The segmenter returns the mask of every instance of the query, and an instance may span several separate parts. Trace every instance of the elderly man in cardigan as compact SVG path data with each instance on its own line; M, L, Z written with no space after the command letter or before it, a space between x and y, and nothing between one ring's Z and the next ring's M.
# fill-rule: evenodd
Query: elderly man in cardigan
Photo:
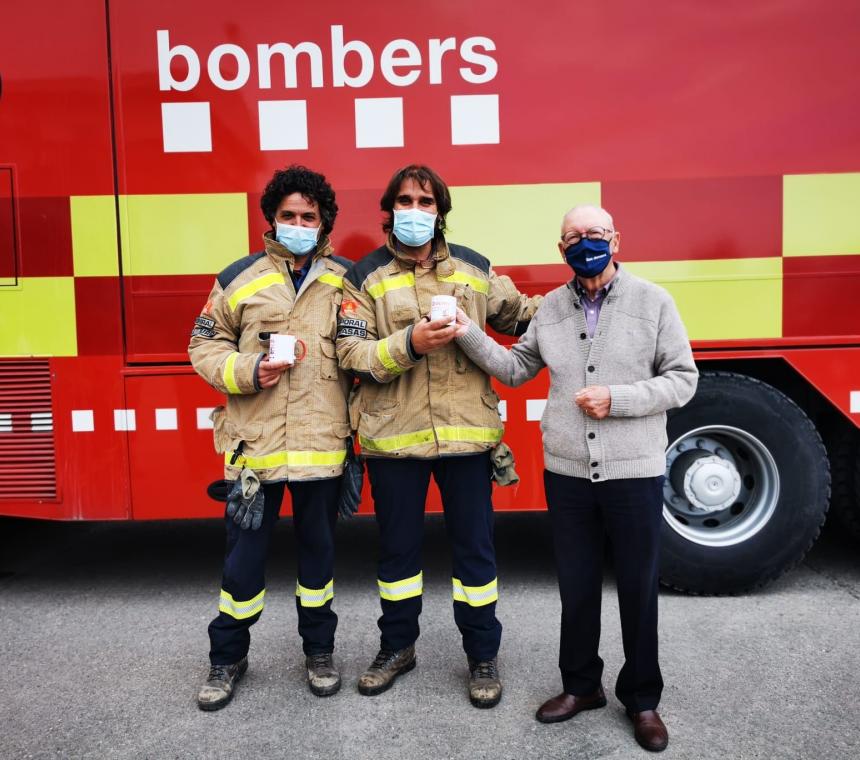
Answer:
M620 247L620 237L607 210L587 205L573 207L563 218L559 251L575 275L569 282L549 293L526 332L509 352L459 313L458 344L478 366L507 385L519 386L548 366L551 386L542 421L546 498L552 522L562 607L560 657L563 692L542 704L535 717L545 723L565 721L580 712L605 706L606 700L601 681L603 662L598 653L604 536L611 538L616 574L625 660L614 690L633 723L635 740L647 750L660 751L668 745L668 731L656 711L662 690L657 641L658 560L666 438L666 410L684 405L694 394L698 377L686 332L671 296L663 289L630 273L613 260Z

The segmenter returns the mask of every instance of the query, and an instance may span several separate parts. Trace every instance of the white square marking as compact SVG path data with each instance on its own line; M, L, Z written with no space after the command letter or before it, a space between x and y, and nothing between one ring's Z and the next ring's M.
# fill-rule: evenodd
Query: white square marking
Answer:
M850 391L850 413L855 414L860 414L860 391Z
M92 410L72 410L72 428L73 432L94 432L94 416Z
M498 408L501 419L503 422L507 422L507 404L506 400L500 400L498 404Z
M210 418L211 413L214 411L214 408L197 408L196 412L197 418L197 428L202 430L205 429L213 429L214 427L212 420Z
M0 433L11 433L13 429L12 426L12 414L4 413L0 415Z
M491 95L479 95L451 96L451 141L453 145L486 144L496 144L500 143L499 132L499 100L497 94Z
M192 102L190 103L162 103L162 115L163 149L165 153L178 152L212 152L212 142L210 116L210 104L206 102Z
M356 98L355 103L355 135L357 148L404 147L403 112L403 98Z
M31 413L31 428L32 432L51 432L53 429L52 416L51 412Z
M174 430L178 429L177 420L177 410L174 408L161 408L155 410L155 422L156 430Z
M136 430L136 421L135 410L117 409L114 412L114 426L116 431L132 431Z
M306 100L284 100L282 101L258 101L260 150L307 150L308 146Z
M526 402L526 417L527 421L540 421L547 403L547 399L528 399Z

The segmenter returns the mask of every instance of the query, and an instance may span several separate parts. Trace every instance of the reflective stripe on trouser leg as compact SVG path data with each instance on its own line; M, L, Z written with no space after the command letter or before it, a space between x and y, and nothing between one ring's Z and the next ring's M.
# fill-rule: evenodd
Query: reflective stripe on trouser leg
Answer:
M209 625L210 649L210 660L212 664L233 664L247 655L250 642L250 627L258 620L263 609L265 596L265 568L272 529L276 522L283 495L284 484L264 484L265 509L263 522L259 530L242 530L225 514L227 541L221 589L218 602L219 614Z
M468 656L481 662L496 656L500 644L502 627L495 615L496 602L498 597L493 529L489 452L480 454L434 459L433 472L442 496L446 527L452 545L454 617L462 636L463 646Z
M296 586L296 594L300 607L314 608L323 606L326 602L330 601L334 598L333 579L320 589L311 589L304 587L297 581Z
M479 607L498 601L498 596L497 579L494 578L490 583L478 587L465 585L457 578L452 578L452 593L454 602L463 602L473 607Z
M418 621L422 607L423 576L421 570L421 550L425 503L431 468L429 460L407 459L380 459L368 458L367 465L376 516L380 534L380 552L377 575L382 614L378 622L381 633L381 648L397 651L411 645L418 637L420 630Z
M292 500L293 524L297 547L297 565L296 604L298 627L304 653L310 655L333 651L337 616L331 608L334 595L334 534L341 481L340 477L320 480L290 482L288 486Z

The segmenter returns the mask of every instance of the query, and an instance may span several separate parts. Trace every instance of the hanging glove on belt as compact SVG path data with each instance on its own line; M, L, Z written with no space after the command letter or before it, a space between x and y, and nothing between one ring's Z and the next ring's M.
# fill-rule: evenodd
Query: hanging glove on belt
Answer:
M350 517L357 512L360 502L364 476L364 463L355 454L352 436L347 441L347 453L341 485L338 507L340 515L345 518Z
M518 483L520 479L514 468L514 458L512 450L504 443L500 443L491 450L491 458L492 473L491 478L501 486L514 485Z
M262 523L264 511L264 494L260 486L260 480L253 470L243 468L239 476L236 480L228 496L226 512L240 528L255 530L259 529Z

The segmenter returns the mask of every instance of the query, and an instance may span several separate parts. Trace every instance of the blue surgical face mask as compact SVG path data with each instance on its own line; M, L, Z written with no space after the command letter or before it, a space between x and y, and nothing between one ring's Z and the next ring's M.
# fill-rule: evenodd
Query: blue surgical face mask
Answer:
M583 237L579 242L565 249L564 254L565 260L579 277L590 278L597 276L607 267L611 260L610 243L606 240L591 240Z
M302 256L308 254L316 247L320 232L320 227L304 227L296 225L289 225L276 222L276 240L287 248L293 255Z
M400 242L410 247L418 247L423 245L434 237L437 215L426 212L419 209L410 209L408 210L393 210L393 233Z

